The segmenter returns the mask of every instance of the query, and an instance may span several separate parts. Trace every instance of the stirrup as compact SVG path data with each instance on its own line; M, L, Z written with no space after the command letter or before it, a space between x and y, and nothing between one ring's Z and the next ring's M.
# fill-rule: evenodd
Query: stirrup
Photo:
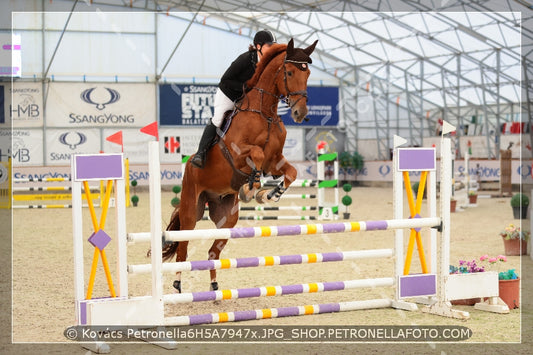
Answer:
M205 153L196 153L191 159L190 161L193 166L200 169L203 169L205 165L206 155Z

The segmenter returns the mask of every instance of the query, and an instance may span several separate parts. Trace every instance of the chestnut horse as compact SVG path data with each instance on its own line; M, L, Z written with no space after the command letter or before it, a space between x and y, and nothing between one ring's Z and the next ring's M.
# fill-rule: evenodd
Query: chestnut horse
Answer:
M277 112L279 100L283 98L290 107L292 119L297 123L301 123L307 115L307 82L310 72L308 64L312 62L310 56L318 41L304 49L294 47L292 38L288 44L274 44L268 53L259 61L254 75L247 83L247 91L244 97L236 106L236 113L228 130L208 152L206 166L202 169L195 168L187 161L182 183L181 203L173 212L167 230L191 230L195 228L196 222L203 217L206 203L208 204L209 216L218 228L233 228L238 221L238 207L239 197L245 202L249 202L254 196L259 203L264 203L270 200L278 201L281 195L297 177L297 171L285 158L282 153L287 131ZM166 243L163 249L163 260L168 261L175 253L177 262L186 261L188 241ZM260 174L285 177L273 190L260 190ZM220 239L214 241L208 255L209 260L218 259L227 241ZM211 290L217 290L216 270L210 270L211 282ZM178 271L173 287L181 293L181 276Z

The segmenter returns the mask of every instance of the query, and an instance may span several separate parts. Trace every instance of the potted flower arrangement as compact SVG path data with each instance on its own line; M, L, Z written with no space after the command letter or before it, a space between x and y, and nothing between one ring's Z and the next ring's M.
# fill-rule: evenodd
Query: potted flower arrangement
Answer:
M531 233L522 231L520 228L511 224L499 233L502 238L504 245L505 251L505 255L511 256L522 255L526 254L527 248L527 243Z
M477 192L475 190L471 190L468 192L469 204L476 204L477 202Z
M490 270L497 264L507 262L506 256L502 255L495 257L491 257L484 255L477 260L467 261L463 260L459 260L459 266L450 265L450 278L453 275L468 275L471 277L480 277L484 278L473 282L464 284L465 288L471 287L476 288L480 288L482 291L494 288L494 280L498 280L498 295L507 305L511 309L518 308L519 304L519 278L514 269L510 269L502 272L494 272ZM452 297L451 303L457 305L473 305L481 301L482 295L478 298L460 299L455 299ZM483 279L482 283L478 282Z
M518 194L513 195L510 202L511 206L513 210L513 214L515 219L526 219L527 217L527 209L529 205L529 199L527 195L520 193L516 193Z

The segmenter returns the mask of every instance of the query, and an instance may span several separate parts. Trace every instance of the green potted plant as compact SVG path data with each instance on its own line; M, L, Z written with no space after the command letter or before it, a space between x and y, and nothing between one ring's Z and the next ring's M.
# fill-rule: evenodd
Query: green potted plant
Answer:
M352 199L348 194L348 192L350 192L352 188L351 184L347 183L343 185L343 191L345 191L345 197L344 195L341 201L342 203L345 207L345 211L343 214L344 219L349 219L350 215L348 207L352 204Z
M517 193L512 196L510 203L513 210L513 214L515 219L526 219L527 217L527 209L529 205L529 199L527 195L521 193Z
M173 193L175 193L176 195L171 201L171 205L175 208L179 206L180 202L180 198L178 197L178 193L182 192L181 191L181 186L177 185L174 185L172 189Z
M137 195L133 195L131 198L132 203L135 208L138 204L139 198Z
M418 182L416 182L412 184L412 189L414 196L415 200L416 199L418 195L418 191L420 183ZM425 199L427 196L427 190L426 188L424 189L423 198Z
M527 243L530 237L530 233L526 231L522 231L520 228L511 224L504 229L504 230L500 232L500 236L502 237L505 251L505 255L513 256L526 254L527 248Z

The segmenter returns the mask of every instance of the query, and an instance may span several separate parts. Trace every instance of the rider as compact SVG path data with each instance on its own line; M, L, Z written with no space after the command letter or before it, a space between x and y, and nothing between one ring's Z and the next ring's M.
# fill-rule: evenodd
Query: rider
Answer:
M276 39L271 31L267 30L261 30L254 35L253 46L250 45L248 51L237 57L223 75L219 83L214 100L214 114L211 120L205 128L200 141L198 150L191 160L191 164L199 169L204 167L208 149L211 142L215 137L217 130L222 124L223 118L225 112L232 109L236 101L242 98L245 84L253 75L258 62L268 51L273 43L276 43Z

